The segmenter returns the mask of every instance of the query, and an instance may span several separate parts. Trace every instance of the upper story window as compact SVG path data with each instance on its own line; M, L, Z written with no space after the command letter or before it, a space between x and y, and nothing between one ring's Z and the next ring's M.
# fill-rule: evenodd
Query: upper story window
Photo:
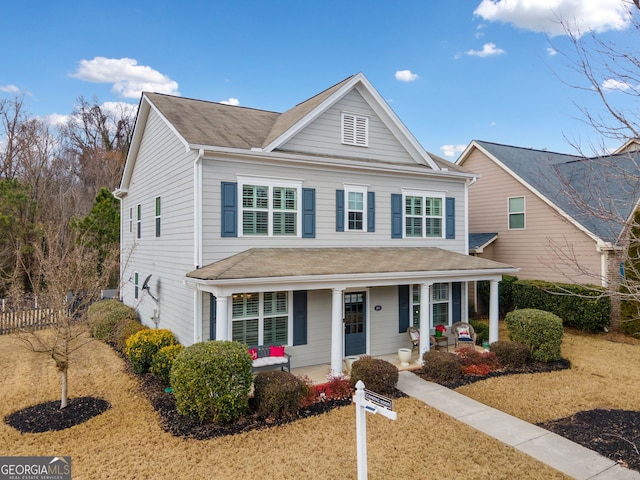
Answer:
M367 231L367 211L368 207L367 202L368 197L367 192L367 187L365 186L345 185L345 192L347 203L345 211L347 231Z
M525 229L525 199L522 195L522 197L512 197L508 198L508 223L509 229Z
M444 230L443 231L444 207L444 195L433 193L404 193L405 237L428 237L443 238Z
M161 197L156 197L155 200L155 237L160 237L161 235Z
M342 143L344 144L367 147L368 145L368 117L350 113L342 112Z
M254 179L247 178L239 180L242 213L240 218L242 219L242 236L254 235L267 236L300 236L300 208L301 182Z

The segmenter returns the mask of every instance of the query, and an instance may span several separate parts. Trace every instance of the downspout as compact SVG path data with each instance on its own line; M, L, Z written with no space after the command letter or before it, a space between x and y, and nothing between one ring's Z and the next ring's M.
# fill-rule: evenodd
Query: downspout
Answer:
M196 269L202 267L202 160L204 153L204 149L199 149L194 164L194 265ZM198 289L194 289L193 308L194 321L193 326L193 344L202 341L202 292Z

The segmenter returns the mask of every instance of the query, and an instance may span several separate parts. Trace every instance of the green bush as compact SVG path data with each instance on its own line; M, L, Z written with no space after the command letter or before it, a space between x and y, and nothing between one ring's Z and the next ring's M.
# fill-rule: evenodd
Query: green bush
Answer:
M463 376L462 366L457 355L453 353L441 352L434 350L430 350L423 355L423 370L425 375L436 383L449 382L455 382L461 380Z
M131 336L141 330L148 329L148 327L144 326L137 320L127 318L120 321L115 327L113 335L113 346L119 351L124 353L126 349L126 340Z
M168 346L178 344L177 340L172 332L167 329L143 329L132 335L126 341L126 349L125 353L129 357L134 373L138 374L142 374L147 372L151 366L154 355L162 348Z
M640 319L637 318L632 320L621 320L620 327L621 331L626 334L636 337L640 337Z
M229 341L208 341L194 344L183 349L175 359L170 374L170 382L176 401L177 411L183 415L197 418L201 421L210 421L221 423L234 421L248 410L248 397L252 384L252 360L246 349L246 345Z
M184 347L179 344L162 347L153 357L150 369L149 370L153 375L164 383L169 384L170 371L172 367L174 360Z
M552 283L539 281L520 280L513 284L513 294L515 309L536 309L550 312L563 319L564 324L583 330L592 331L600 331L610 324L611 307L609 298L606 290L599 286Z
M489 340L489 326L482 322L471 320L469 322L474 329L474 332L477 334L476 343L481 346L483 342Z
M507 368L519 368L523 366L527 363L529 356L529 350L527 346L518 342L502 341L498 341L490 345L490 351L494 353L502 365Z
M384 360L366 357L353 362L351 373L351 385L355 386L360 379L364 384L366 389L379 393L392 393L398 381L398 371L396 367L390 363Z
M282 371L268 371L258 373L254 379L254 397L256 405L256 414L260 417L267 417L277 419L295 415L298 411L305 393L307 393L307 389L304 382L300 379L288 372Z
M117 300L110 299L97 302L89 306L88 311L88 318L91 334L93 337L106 342L112 342L115 328L120 321L127 319L138 320L136 311L132 308L125 305Z
M562 319L552 313L534 309L524 309L511 312L505 317L511 340L526 345L529 351L530 357L534 360L544 362L548 362L561 359L561 347L563 332Z

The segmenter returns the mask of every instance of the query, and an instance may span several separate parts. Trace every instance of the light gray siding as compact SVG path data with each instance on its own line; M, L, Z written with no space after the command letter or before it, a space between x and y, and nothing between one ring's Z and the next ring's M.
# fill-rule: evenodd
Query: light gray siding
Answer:
M122 236L122 296L124 303L136 308L143 324L153 327L152 314L158 309L160 317L159 328L170 328L183 343L190 344L193 339L193 292L183 286L184 273L193 269L194 222L193 167L195 152L186 152L184 146L156 113L151 110L135 165L128 194L122 199L124 217ZM161 300L159 306L149 294L140 290L138 299L134 299L134 274L138 271L140 287L147 276L151 274L150 293ZM155 199L158 195L161 199L161 237L155 238ZM138 203L142 208L142 234L140 239L136 239L135 216ZM129 208L134 208L134 231L129 233L128 222Z
M410 164L416 164L414 160L382 121L357 90L353 90L316 119L313 123L309 125L282 146L279 150L343 157L350 157ZM369 147L364 147L341 144L341 116L343 112L361 115L369 118Z

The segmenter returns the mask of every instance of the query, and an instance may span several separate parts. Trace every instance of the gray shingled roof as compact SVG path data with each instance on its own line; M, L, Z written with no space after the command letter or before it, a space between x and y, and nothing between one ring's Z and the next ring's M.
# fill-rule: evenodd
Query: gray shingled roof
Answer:
M498 233L469 233L468 237L469 243L469 250L471 251L485 246L490 243L498 237Z
M308 276L366 274L379 274L399 272L432 272L490 270L498 271L513 268L512 266L477 257L460 254L433 247L389 247L367 248L254 248L216 262L187 274L187 277L209 280L233 280L249 278L287 277Z
M622 222L627 220L632 212L640 195L640 151L605 156L585 157L497 144L483 141L475 141L479 145L585 228L603 240L615 243L622 230Z

